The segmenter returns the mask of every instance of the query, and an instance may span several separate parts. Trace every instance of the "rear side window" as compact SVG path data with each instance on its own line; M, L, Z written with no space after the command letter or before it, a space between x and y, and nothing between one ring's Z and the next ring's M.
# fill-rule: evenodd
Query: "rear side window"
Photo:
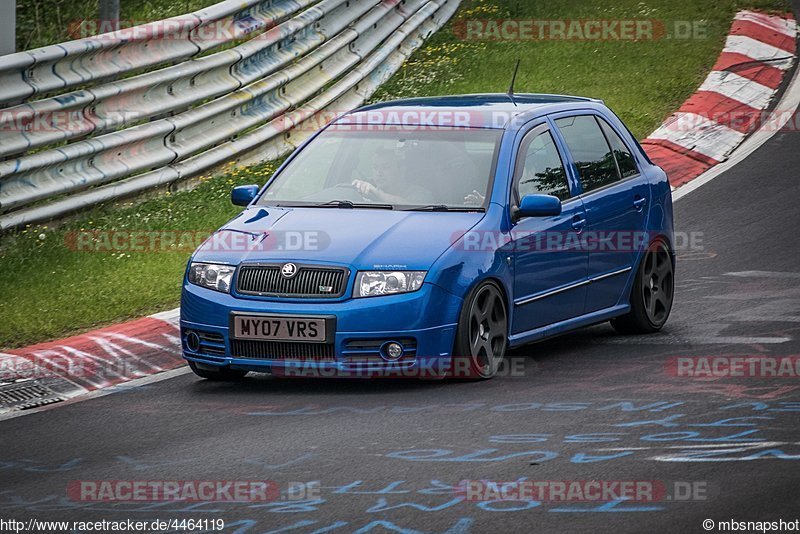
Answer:
M521 157L518 160L516 171L518 197L539 193L552 195L557 197L563 201L569 198L568 184L563 164L551 134L548 130L537 134L533 133L524 139L519 153Z
M555 121L564 138L577 167L583 191L587 192L602 187L620 180L616 162L605 136L594 116L590 115L583 115L556 119Z
M619 167L622 178L627 178L638 174L638 170L634 159L630 151L622 140L605 120L598 118L600 124L612 149L615 158Z

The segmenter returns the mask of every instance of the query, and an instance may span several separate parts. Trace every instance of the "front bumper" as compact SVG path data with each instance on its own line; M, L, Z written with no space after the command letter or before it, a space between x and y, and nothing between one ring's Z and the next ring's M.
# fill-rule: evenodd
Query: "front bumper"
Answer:
M185 283L182 292L180 325L184 358L208 366L227 367L290 376L352 376L356 377L403 376L413 377L440 376L449 367L458 316L463 300L432 284L426 282L420 290L406 294L322 302L318 300L301 302L271 299L242 298ZM303 356L296 356L290 349L289 354L259 353L257 358L234 355L229 330L230 312L244 312L301 315L335 315L337 329L329 346L309 348ZM381 348L387 341L399 341L405 350L403 356L395 361L389 361ZM202 341L198 350L190 350L187 344L188 332L198 333Z

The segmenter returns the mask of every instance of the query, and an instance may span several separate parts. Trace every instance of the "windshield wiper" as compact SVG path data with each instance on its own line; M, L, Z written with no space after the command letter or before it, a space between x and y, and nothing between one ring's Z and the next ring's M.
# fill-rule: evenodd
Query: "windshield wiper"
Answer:
M352 209L356 206L352 201L348 200L343 200L336 199L318 204L313 204L312 207L334 207L344 209Z
M393 210L394 206L390 204L354 203L349 200L342 200L337 199L329 201L315 204L278 204L279 207L301 207L324 208L329 208L350 209L359 208L382 209Z
M445 211L464 212L482 212L486 210L482 207L454 206L449 206L442 204L432 204L430 205L416 206L403 210L406 211L440 211L447 212Z

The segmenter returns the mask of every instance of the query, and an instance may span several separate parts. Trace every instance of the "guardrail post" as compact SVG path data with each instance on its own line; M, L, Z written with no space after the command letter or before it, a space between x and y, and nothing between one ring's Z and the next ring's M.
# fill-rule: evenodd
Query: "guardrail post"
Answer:
M16 51L16 0L3 0L0 4L0 55L11 54Z
M99 0L99 15L100 33L104 33L118 30L120 26L120 5L119 0Z

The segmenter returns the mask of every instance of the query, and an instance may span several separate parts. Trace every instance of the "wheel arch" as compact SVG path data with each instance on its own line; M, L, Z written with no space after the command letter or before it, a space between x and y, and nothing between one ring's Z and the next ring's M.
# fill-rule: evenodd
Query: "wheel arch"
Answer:
M673 265L673 270L676 266L676 254L672 240L668 234L663 232L659 232L650 239L648 243L648 247L654 242L659 239L665 242L667 246Z

